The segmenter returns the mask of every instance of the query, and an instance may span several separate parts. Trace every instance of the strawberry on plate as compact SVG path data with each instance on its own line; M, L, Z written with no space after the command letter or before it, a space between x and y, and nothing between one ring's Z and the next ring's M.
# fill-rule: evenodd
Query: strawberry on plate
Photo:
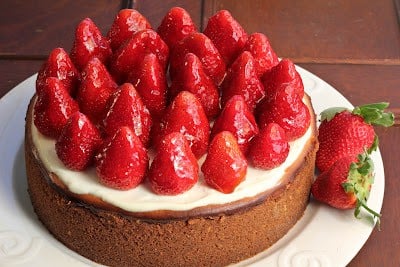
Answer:
M228 131L222 131L215 136L211 141L207 156L201 167L206 183L217 190L225 194L232 193L235 189L245 178L247 170L247 162L245 157L241 151L234 135Z
M209 37L216 47L220 53L226 65L229 66L236 58L242 50L247 40L247 34L240 24L234 19L229 11L225 10L220 10L209 18L205 29L204 30L204 34Z
M110 40L110 44L113 51L115 51L135 33L141 30L150 29L152 28L148 20L140 13L134 9L121 9L118 13L113 22L107 34L107 38Z
M80 77L80 73L76 68L67 52L62 48L54 48L50 53L47 59L43 64L40 70L39 70L36 82L36 92L39 93L44 85L45 81L48 77L55 77L59 79L64 85L67 90L71 96L74 96L77 87L79 83Z
M102 143L102 141L99 130L96 127L89 119L87 116L80 112L74 112L68 120L56 142L55 147L57 155L64 165L73 170L83 170L91 164L97 150Z
M118 86L113 79L102 62L97 58L93 58L88 63L82 72L82 80L78 89L76 98L80 108L81 112L88 116L93 123L97 124L104 118L106 111L106 105L108 100L112 93L116 90Z
M270 123L262 128L259 134L252 139L248 153L248 157L249 161L254 167L262 169L267 170L274 168L282 164L286 159L289 153L289 146L284 129L275 123Z
M40 92L38 92L37 99L35 104L33 117L35 126L37 127L40 133L49 137L57 138L60 134L64 126L67 122L70 116L77 111L79 111L79 107L77 103L69 94L63 82L55 77L50 77L46 79Z
M157 30L158 33L161 37L166 43L171 50L175 45L176 43L180 41L188 35L193 32L197 32L197 28L192 20L189 13L184 9L180 7L172 7L168 12L162 20L160 25Z
M384 110L389 104L383 102L364 105L355 108L351 111L345 108L329 108L321 113L321 124L319 127L319 133L318 137L319 143L319 149L316 156L316 167L322 172L326 171L339 159L350 155L354 158L365 150L373 150L377 145L377 137L373 127L374 125L387 127L392 125L394 121L392 113L385 113Z
M96 57L100 59L103 63L107 64L111 56L112 52L108 39L102 35L100 31L93 21L89 18L86 18L80 22L76 28L75 37L70 55L71 59L79 70L82 70L91 58Z
M143 180L147 172L149 161L147 151L140 140L132 130L128 127L124 126L117 130L114 136L108 138L104 142L95 158L96 162L96 172L99 178L100 183L112 188L120 190L127 190L138 186Z
M199 169L196 157L194 156L187 140L180 132L173 132L165 136L164 136L159 146L155 157L151 165L148 176L152 190L157 194L166 195L176 195L187 191L194 186L194 185L198 180L198 175Z

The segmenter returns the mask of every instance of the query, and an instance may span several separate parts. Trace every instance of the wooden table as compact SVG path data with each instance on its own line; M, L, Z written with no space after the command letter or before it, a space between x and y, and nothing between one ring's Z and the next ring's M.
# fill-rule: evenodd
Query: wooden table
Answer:
M317 75L332 85L355 105L381 101L389 101L393 112L400 116L400 33L399 29L400 1L386 0L379 1L369 0L333 0L329 1L305 0L258 0L236 1L221 0L187 1L83 1L50 1L0 1L0 97L4 95L16 85L37 71L49 52L55 47L60 46L69 51L71 47L74 28L79 21L86 17L92 18L102 31L106 32L118 10L125 7L134 7L148 18L154 27L158 27L161 19L172 6L181 6L188 10L199 29L203 29L208 17L220 9L228 9L248 32L263 31L269 38L273 47L279 56L289 58L301 66ZM381 141L380 147L385 167L385 195L382 211L383 215L380 232L375 228L366 244L348 266L400 266L400 231L397 222L400 217L400 184L398 163L400 159L400 127L395 126L388 129L376 129Z

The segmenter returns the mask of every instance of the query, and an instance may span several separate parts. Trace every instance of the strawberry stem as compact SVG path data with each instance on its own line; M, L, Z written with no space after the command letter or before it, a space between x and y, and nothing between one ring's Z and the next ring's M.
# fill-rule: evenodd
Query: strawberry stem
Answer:
M372 125L388 127L392 126L394 123L394 114L391 112L384 112L385 109L389 106L389 102L378 102L380 103L375 103L358 106L353 109L353 114L361 116L364 120L367 123Z

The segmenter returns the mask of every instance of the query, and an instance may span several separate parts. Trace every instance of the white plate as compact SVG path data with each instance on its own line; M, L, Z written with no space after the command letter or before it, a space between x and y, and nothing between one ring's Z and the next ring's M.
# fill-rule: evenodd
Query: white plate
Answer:
M0 253L0 266L58 266L62 267L73 266L99 266L67 248L49 234L35 216L28 196L25 170L23 140L24 136L25 113L29 101L34 92L36 75L33 75L12 90L0 100ZM354 218L352 211L340 211L318 203L311 200L302 219L278 242L274 246L262 253L236 265L241 266L249 265L256 266L345 266L359 251L373 230L373 221L365 218L359 220ZM345 106L350 108L353 106L342 95L324 81L298 66L298 70L302 77L306 90L311 96L314 107L317 114L327 107L336 106ZM372 155L376 169L375 183L372 189L368 205L378 213L381 208L384 192L384 170L381 156L379 151Z

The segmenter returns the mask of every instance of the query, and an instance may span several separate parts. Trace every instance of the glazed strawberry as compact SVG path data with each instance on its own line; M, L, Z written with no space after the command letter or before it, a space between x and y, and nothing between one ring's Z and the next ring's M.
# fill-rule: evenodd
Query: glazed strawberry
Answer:
M185 136L196 158L199 158L206 153L209 141L209 122L202 106L197 97L193 94L187 91L183 91L177 95L166 111L161 121L160 126L159 133L156 137L155 143L157 147L164 136L173 132L179 132Z
M255 67L255 61L250 52L244 51L234 62L228 70L225 78L221 86L222 95L221 100L221 106L224 107L227 102L232 96L237 95L242 95L248 105L250 110L254 110L257 104L264 96L264 89L262 84L257 75Z
M128 77L128 81L132 83L137 90L141 97L143 102L150 112L153 117L161 117L163 112L166 107L167 82L166 80L165 71L159 62L157 56L154 54L147 54L139 65L137 69L133 70Z
M116 90L118 86L112 78L103 64L98 58L92 58L88 63L84 69L82 73L82 80L77 93L77 101L80 107L81 112L87 115L92 122L96 124L100 122L101 119L103 119L106 113L106 107L107 101L111 95Z
M193 154L186 138L180 132L172 132L163 138L152 163L149 171L148 178L152 189L155 193L163 195L176 195L187 191L194 186L194 185L198 180L198 175L199 169L196 157Z
M298 72L297 71L295 66L291 60L287 59L282 59L279 64L274 67L268 72L265 73L261 79L263 83L267 97L272 97L275 93L283 88L288 86L288 84L295 89L295 91L301 99L304 95L304 88L302 80Z
M241 52L247 40L247 34L240 24L233 18L229 11L225 10L221 10L209 18L206 28L204 30L204 34L208 36L212 41L220 53L223 59L227 66L231 64Z
M76 112L71 115L63 129L55 144L55 149L58 157L69 169L81 171L86 168L91 164L97 149L98 149L102 142L99 130L94 125L87 116L79 112Z
M111 61L111 73L118 83L125 82L129 74L134 68L136 70L147 54L152 53L156 55L165 72L168 61L169 53L169 48L157 33L151 29L145 29L147 30L138 31L113 54Z
M113 93L109 99L107 106L108 111L106 116L103 120L101 125L103 130L107 136L113 136L118 129L124 126L128 126L140 139L144 146L147 146L148 144L152 122L150 114L148 110L143 103L140 96L132 84L126 83L120 86L117 91Z
M175 78L172 82L170 90L172 97L174 97L181 91L188 91L196 95L199 99L203 107L207 117L211 118L216 116L219 111L219 93L217 88L211 79L205 73L202 64L200 60L195 54L191 53L187 53L185 56L184 61L179 74Z
M126 190L131 189L139 185L143 180L147 172L149 163L147 152L140 140L132 130L128 127L121 127L116 132L114 136L105 141L96 157L96 172L101 183L109 187L121 190Z
M196 26L192 20L189 13L184 9L180 7L172 7L162 20L160 25L157 30L158 33L161 37L166 43L171 50L175 45L175 44L191 33L197 31Z
M366 150L372 150L376 147L377 139L375 143L374 141L377 137L374 130L373 125L389 127L394 123L393 114L383 112L388 105L387 103L375 103L357 107L350 111L344 108L331 108L326 110L321 113L321 124L319 127L319 133L318 137L319 143L319 149L316 158L316 167L322 172L326 171L339 159L343 157L350 156L354 157Z
M59 79L64 85L70 95L74 95L80 79L80 75L78 71L72 62L67 52L62 48L54 48L51 52L39 71L36 82L36 91L38 94L44 84L45 84L45 80L49 77L55 77Z
M109 41L103 36L98 28L95 24L90 18L86 18L80 22L76 28L75 37L70 55L71 59L79 70L82 70L91 58L95 57L99 58L102 62L107 63L112 53Z
M41 91L38 93L36 102L34 108L34 123L40 132L48 137L57 138L60 134L69 117L75 112L79 110L78 104L76 102L69 94L62 81L54 77L50 77L46 79Z
M264 34L260 33L254 33L249 35L246 43L243 49L245 51L249 51L252 55L255 60L255 65L258 77L262 77L261 76L279 63L279 60L276 54L272 48L270 43L268 39Z
M262 128L272 122L279 124L285 131L288 141L294 140L302 136L307 130L310 124L311 118L310 112L307 106L298 95L295 88L291 84L287 84L287 86L279 90L273 97L269 98L265 97L264 99L257 108L257 119L259 127Z
M282 164L286 159L288 155L289 151L289 146L284 129L275 123L270 123L260 130L260 132L251 142L248 154L248 160L254 167L266 170L272 169Z
M246 155L249 144L253 137L257 135L259 131L256 121L253 114L249 109L242 95L235 95L228 101L221 113L214 122L211 134L211 139L218 133L222 131L229 131L237 138L237 142L240 148L244 155Z
M227 131L222 131L215 136L211 142L207 156L201 167L201 171L203 172L206 183L217 190L225 194L232 193L235 189L245 178L247 170L247 162L245 157L241 151L233 134Z
M152 28L148 20L140 13L134 9L121 9L118 13L113 22L107 34L107 38L109 39L112 50L116 50L126 41L131 38L133 34L139 31Z
M175 45L176 46L172 49L170 61L170 74L172 81L180 71L181 67L182 67L185 55L189 52L195 54L202 62L205 73L213 80L216 85L219 85L223 79L225 75L226 66L219 52L210 39L205 35L201 33L197 32L193 32L187 36Z
M347 156L338 160L327 170L319 175L312 185L311 190L314 199L339 209L355 209L354 213L357 218L358 216L362 207L363 207L370 213L379 220L380 215L368 207L366 203L369 197L370 191L374 178L373 170L374 166L372 161L367 153L363 153L358 156Z

